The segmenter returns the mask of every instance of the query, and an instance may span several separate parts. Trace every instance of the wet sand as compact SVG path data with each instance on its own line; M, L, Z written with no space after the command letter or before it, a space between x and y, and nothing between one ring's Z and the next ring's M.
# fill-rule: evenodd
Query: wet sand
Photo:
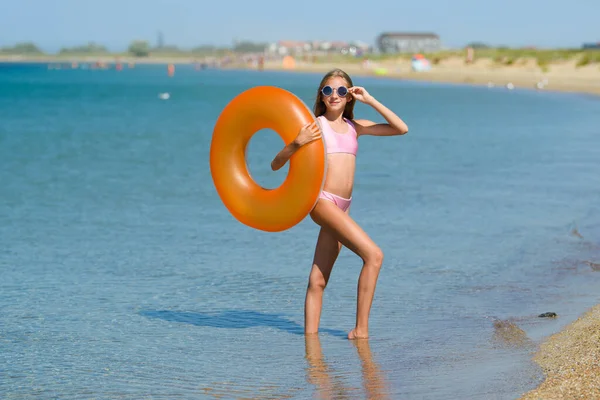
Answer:
M600 305L597 305L559 333L553 335L541 345L534 359L541 367L546 377L544 382L537 388L523 395L520 400L585 399L600 399Z

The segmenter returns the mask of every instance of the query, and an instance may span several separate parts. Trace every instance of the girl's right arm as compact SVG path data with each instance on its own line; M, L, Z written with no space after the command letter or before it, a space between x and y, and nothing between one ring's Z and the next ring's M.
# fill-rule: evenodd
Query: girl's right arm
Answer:
M290 143L285 146L275 157L271 163L271 167L273 171L280 169L300 147L313 141L321 137L321 132L317 122L313 122L302 127L302 128L296 138Z

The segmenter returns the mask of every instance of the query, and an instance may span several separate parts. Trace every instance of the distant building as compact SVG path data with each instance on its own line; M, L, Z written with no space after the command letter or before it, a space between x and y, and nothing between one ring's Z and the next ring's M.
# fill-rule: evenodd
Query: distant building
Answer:
M441 42L439 36L433 33L413 33L391 32L381 33L377 39L377 46L382 53L408 53L431 52L435 52L441 50Z
M271 43L268 47L266 51L272 54L277 54L282 56L287 55L295 55L295 56L308 54L315 55L322 55L338 53L356 55L362 54L369 51L369 46L365 43L358 41L346 42L348 41L318 41L320 40L305 41L281 40L275 43Z
M588 49L593 49L595 50L600 49L600 42L596 42L598 43L584 43L582 47L582 48L587 50Z
M281 40L275 43L271 43L267 48L268 53L274 53L278 54L282 56L289 55L297 55L306 53L312 50L313 46L310 42L301 41L285 40Z

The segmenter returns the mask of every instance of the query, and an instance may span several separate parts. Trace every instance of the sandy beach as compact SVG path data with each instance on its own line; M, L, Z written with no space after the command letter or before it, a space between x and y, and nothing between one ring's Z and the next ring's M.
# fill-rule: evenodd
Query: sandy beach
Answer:
M547 70L543 71L533 60L523 59L512 65L498 65L490 59L481 59L471 64L465 64L463 59L456 57L442 60L428 71L416 72L412 70L410 61L401 59L396 61L374 62L368 64L352 63L337 64L331 63L296 63L294 70L308 72L325 72L335 67L343 69L351 75L381 76L391 78L437 82L483 85L493 87L501 87L526 88L530 89L587 93L596 95L600 95L600 64L590 64L578 67L575 60L561 62L548 65ZM264 68L268 70L283 70L281 63L275 62L266 62Z
M523 395L520 400L527 400L580 399L600 399L600 304L590 310L562 331L552 336L542 344L534 359L542 368L546 376L545 381L537 388Z

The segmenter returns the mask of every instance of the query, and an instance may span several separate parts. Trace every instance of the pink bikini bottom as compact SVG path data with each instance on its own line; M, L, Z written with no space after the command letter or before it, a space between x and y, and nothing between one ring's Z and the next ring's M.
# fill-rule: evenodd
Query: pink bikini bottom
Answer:
M323 190L318 197L332 202L340 209L345 212L349 207L351 203L352 198L348 199L341 197Z

